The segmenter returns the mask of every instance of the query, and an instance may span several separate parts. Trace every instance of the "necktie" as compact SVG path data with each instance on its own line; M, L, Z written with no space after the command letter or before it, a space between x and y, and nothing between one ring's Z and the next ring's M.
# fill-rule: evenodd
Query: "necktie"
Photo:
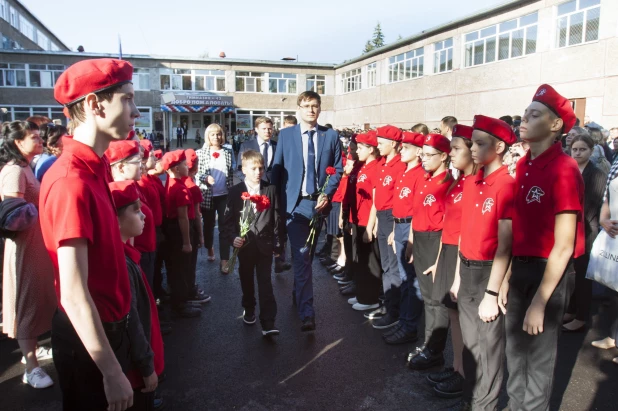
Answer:
M268 167L268 145L267 143L263 143L262 155L264 160L264 168L267 169Z
M308 195L313 195L316 191L315 165L315 148L313 140L314 130L308 130L308 153L307 157L306 178L306 190Z

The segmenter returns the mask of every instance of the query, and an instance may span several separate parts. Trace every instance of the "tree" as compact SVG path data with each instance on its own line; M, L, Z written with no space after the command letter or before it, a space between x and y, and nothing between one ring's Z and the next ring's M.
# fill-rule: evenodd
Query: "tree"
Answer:
M379 48L385 45L384 40L385 38L382 32L380 23L378 22L374 30L374 33L372 41L374 48Z
M398 41L403 39L401 35L402 34L399 34L397 40Z
M375 48L370 40L367 40L365 47L363 51L363 54L367 53L373 50Z

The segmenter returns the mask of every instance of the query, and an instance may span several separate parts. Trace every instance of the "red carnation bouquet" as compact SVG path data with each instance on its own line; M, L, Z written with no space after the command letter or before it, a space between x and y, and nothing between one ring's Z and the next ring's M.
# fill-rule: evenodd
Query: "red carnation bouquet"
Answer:
M312 249L314 244L317 233L317 228L320 227L325 217L322 213L316 213L312 218L310 222L310 232L305 245L300 251L303 253L307 251ZM337 172L335 168L330 166L325 169L326 175L326 179L324 185L320 188L319 193L320 196L324 195L327 186L330 178L333 175Z
M213 152L212 155L213 158L216 159L220 156L220 153L218 152Z
M239 223L240 229L239 237L244 239L251 227L251 226L255 220L256 212L262 212L266 210L270 207L270 199L265 195L261 195L257 194L251 195L247 192L242 192L241 197L244 203ZM233 253L227 265L228 272L233 272L238 253L242 247L238 248L234 247ZM248 243L244 242L243 247ZM212 153L216 155L220 153Z

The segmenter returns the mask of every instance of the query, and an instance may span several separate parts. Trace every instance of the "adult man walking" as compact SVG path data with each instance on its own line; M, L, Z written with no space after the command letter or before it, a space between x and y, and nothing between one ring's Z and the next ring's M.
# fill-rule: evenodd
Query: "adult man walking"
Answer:
M297 103L300 116L300 124L280 131L279 139L272 169L271 181L277 188L281 203L280 208L285 214L289 239L293 258L294 278L294 298L297 304L298 315L302 321L301 331L315 331L315 314L313 306L313 293L311 260L313 256L313 247L306 249L305 244L310 232L310 222L316 213L327 213L330 207L330 201L338 186L342 171L342 161L341 148L338 136L334 130L318 125L318 118L321 111L321 97L313 91L305 91L298 96ZM327 177L326 170L328 166L336 167L337 173L330 177L328 185L322 194L318 194L319 190L324 184Z

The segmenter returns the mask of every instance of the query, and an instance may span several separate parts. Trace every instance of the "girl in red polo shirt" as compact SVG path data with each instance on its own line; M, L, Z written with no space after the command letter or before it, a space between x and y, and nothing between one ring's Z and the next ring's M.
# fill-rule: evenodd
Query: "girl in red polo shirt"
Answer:
M413 246L406 249L406 255L412 254L414 266L417 275L419 286L425 305L425 343L423 348L419 348L409 356L408 365L411 369L424 370L444 363L443 351L445 347L449 321L447 311L440 301L433 298L433 278L425 272L435 263L439 252L445 213L446 197L452 178L448 171L449 162L450 142L447 138L439 134L430 134L425 137L423 149L422 162L426 174L416 182L413 203L413 216L411 228L413 232Z

